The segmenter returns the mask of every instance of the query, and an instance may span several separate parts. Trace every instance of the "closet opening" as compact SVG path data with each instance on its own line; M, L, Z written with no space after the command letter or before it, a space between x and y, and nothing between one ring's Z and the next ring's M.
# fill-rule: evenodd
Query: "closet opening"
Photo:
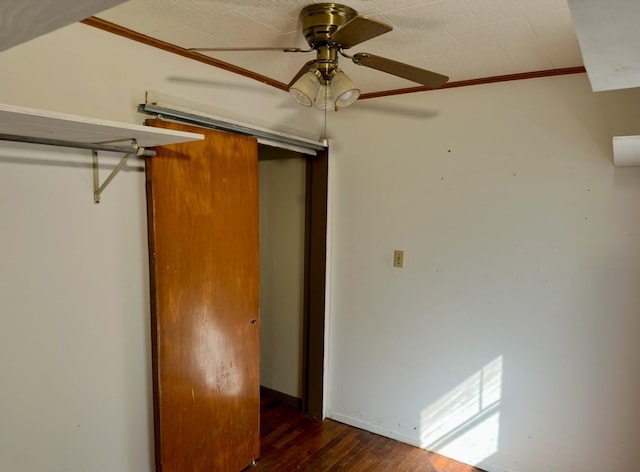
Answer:
M260 378L261 394L295 407L308 414L318 417L322 417L323 383L326 248L327 190L327 151L321 151L314 156L277 147L259 144L260 281L260 313L261 321L260 344L261 373Z

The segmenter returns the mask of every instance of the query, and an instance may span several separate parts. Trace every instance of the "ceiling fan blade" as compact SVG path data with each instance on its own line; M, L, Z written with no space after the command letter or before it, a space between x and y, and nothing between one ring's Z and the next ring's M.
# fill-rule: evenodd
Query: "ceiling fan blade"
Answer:
M378 70L413 81L432 88L439 88L448 81L449 77L404 63L367 53L357 53L352 58L353 62L357 64Z
M342 48L346 49L393 30L392 26L377 20L371 19L361 16L357 16L332 35L330 39Z
M316 60L312 60L310 61L309 61L305 64L303 66L296 74L287 85L287 89L291 88L292 85L301 77L312 68L316 64Z
M226 52L249 51L270 51L293 52L309 52L312 50L302 50L301 48L293 47L214 47L212 48L188 48L189 51L200 52Z

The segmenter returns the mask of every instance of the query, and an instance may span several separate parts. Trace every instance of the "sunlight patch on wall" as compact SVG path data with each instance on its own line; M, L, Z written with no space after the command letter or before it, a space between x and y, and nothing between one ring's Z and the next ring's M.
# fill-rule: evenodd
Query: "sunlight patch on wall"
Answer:
M503 364L502 357L500 355L421 412L421 447L469 464L477 464L497 452L499 447L500 405L502 390L502 380Z

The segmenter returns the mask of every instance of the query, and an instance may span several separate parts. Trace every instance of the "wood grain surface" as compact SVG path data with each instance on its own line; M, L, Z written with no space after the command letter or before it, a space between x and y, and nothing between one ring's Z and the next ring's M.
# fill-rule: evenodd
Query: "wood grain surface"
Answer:
M262 455L256 467L249 468L246 472L291 472L295 471L322 472L484 472L470 465L396 441L331 420L322 421L305 415L291 406L284 404L272 396L264 395L261 400L261 425Z
M154 397L157 469L166 472L238 472L259 456L259 271L257 142L251 138L150 119L148 124L162 128L205 133L205 140L157 148L158 156L147 160L147 175L151 284Z

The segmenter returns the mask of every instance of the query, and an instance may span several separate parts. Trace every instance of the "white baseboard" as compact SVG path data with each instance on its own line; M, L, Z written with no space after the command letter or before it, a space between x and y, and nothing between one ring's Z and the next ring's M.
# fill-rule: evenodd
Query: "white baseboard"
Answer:
M419 438L410 436L390 429L339 413L330 410L327 415L327 418L367 431L386 437L420 448L421 448Z
M329 410L326 417L335 421L373 433L402 442L418 448L425 449L420 443L419 438L407 435L394 430L359 419L333 411ZM514 472L513 470L492 463L485 460L474 465L477 467L488 472ZM435 451L430 451L435 453Z

